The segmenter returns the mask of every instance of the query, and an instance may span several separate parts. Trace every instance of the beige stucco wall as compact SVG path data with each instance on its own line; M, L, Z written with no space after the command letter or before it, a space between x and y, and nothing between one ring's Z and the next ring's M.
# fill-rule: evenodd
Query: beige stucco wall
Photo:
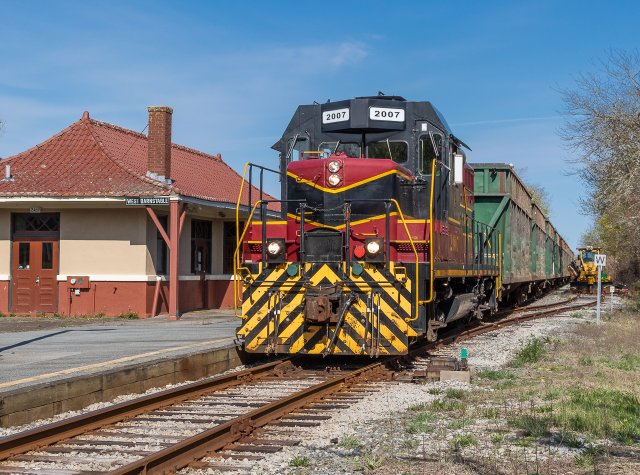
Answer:
M59 273L63 275L140 275L147 274L147 261L149 253L147 249L147 212L143 209L90 209L85 210L61 210L60 237L60 266Z
M11 244L10 240L11 226L10 217L11 215L9 211L0 209L0 275L6 276L10 274L10 262Z

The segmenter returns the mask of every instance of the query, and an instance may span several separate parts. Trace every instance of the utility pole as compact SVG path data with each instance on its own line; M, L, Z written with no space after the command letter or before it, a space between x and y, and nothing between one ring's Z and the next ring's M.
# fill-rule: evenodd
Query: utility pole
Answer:
M601 317L600 319L601 309L601 283L602 269L606 264L606 255L600 254L595 254L594 261L597 266L598 271L597 276L597 308L596 321L598 325L601 323Z

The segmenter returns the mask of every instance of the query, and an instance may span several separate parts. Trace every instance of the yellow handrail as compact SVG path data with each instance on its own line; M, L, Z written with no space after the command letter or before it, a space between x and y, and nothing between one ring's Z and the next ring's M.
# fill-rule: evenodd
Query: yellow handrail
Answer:
M407 234L415 257L416 265L416 269L415 284L416 292L415 317L404 320L406 321L416 321L419 317L418 298L419 300L419 258L418 254L417 249L407 225L399 203L394 199L389 200L395 205L397 209L405 230ZM389 239L389 236L386 237Z
M434 193L435 171L436 160L432 160L430 195L429 222L429 255L430 265L429 269L430 275L430 290L429 299L417 302L421 304L431 303L434 299L433 281L434 279L434 260L433 237L433 209Z
M238 310L237 301L237 282L240 277L238 270L246 268L240 266L240 249L241 243L252 221L253 216L257 207L261 202L259 199L253 206L250 213L246 224L241 234L236 234L239 236L236 245L233 258L234 272L234 284L233 288L234 292L234 315L238 318L237 308ZM239 222L236 226L237 231L239 232L238 227Z

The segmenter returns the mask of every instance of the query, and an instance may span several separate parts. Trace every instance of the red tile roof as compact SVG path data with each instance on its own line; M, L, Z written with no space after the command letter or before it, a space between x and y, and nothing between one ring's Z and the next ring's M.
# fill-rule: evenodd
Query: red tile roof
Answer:
M218 156L209 155L177 144L172 144L172 186L147 178L147 135L92 119L85 113L81 119L46 141L24 152L0 161L0 165L11 165L12 182L0 180L0 196L95 197L155 196L177 194L213 201L235 204L242 178ZM254 201L259 197L256 189L252 197ZM245 189L243 203L246 203L247 185ZM4 177L4 170L0 169L0 178Z

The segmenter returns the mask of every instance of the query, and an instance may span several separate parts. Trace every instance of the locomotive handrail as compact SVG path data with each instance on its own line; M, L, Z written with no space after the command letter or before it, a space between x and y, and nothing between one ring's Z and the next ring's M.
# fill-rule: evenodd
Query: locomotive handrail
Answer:
M421 301L419 299L419 292L418 290L416 300L418 304L424 304L431 303L434 299L434 289L433 285L434 275L434 261L433 238L433 214L435 175L436 160L432 160L431 173L430 193L429 214L429 271L430 275L429 282L429 298Z
M234 269L234 315L238 318L237 309L237 285L238 277L242 277L237 272L242 269L249 271L246 267L241 267L241 260L240 253L242 240L243 240L249 227L252 223L258 204L262 208L270 203L283 203L296 202L303 203L305 200L266 200L262 199L255 202L248 216L247 221L241 234L239 232L238 212L236 218L237 241L233 259ZM264 255L265 241L266 237L263 231L261 241L262 245L263 255L262 263L264 266ZM263 229L265 224L266 212L262 211L261 216L262 217Z
M239 270L247 268L241 267L240 256L241 243L252 221L256 208L260 204L262 200L258 200L252 208L242 233L238 235L238 239L234 253L233 259L234 271L233 287L234 293L234 315L238 318L237 309L237 299L238 295L237 288L237 283L239 276ZM238 225L238 221L236 221L236 229L239 233Z

